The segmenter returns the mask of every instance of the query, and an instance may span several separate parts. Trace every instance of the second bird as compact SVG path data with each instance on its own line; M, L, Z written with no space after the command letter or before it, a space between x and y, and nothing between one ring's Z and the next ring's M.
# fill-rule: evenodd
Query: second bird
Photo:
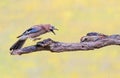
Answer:
M53 32L51 33L55 34L54 30L59 30L50 24L41 24L39 25L35 25L24 32L24 33L17 37L18 38L20 39L14 44L10 47L10 50L13 50L20 49L28 38L30 38L34 40L37 40L41 38L36 38L39 36L48 32Z

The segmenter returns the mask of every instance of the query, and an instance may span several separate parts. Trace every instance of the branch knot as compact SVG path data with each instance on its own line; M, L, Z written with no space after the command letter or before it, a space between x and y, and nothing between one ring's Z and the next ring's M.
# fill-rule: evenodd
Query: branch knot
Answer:
M44 47L48 46L54 42L52 39L49 38L42 41L38 42L37 42L36 46L39 47Z

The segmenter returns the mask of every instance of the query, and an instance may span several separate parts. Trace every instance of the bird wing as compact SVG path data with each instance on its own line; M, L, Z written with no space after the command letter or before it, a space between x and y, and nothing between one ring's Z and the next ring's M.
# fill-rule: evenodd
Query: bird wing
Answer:
M36 28L30 28L28 29L21 35L16 38L18 38L24 35L26 35L34 33L41 31L40 30Z

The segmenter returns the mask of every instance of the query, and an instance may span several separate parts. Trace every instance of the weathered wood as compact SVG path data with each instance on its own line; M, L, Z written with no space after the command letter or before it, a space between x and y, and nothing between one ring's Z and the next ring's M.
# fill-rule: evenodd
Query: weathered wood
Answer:
M67 43L55 41L49 38L39 42L37 42L37 44L22 48L17 50L13 50L13 51L9 53L12 55L18 55L30 53L35 52L42 52L43 50L47 50L47 51L59 53L62 52L66 52L66 51L68 52L84 50L85 51L97 49L107 46L112 45L120 45L120 35L114 35L102 37L97 35L96 37L96 35L90 36L87 35L83 37L87 38L85 42L85 40L77 43Z

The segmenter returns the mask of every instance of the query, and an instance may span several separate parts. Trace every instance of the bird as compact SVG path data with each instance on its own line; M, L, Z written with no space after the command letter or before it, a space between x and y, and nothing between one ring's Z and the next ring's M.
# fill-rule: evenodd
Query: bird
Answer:
M58 30L59 29L55 28L56 27L50 24L40 24L38 25L34 25L30 28L28 29L16 38L19 38L17 42L13 44L10 48L10 52L12 50L16 50L21 48L24 44L28 38L32 39L33 41L42 39L40 38L36 38L39 36L46 33L51 32L55 35L55 34L54 30Z
M84 35L80 40L82 42L92 42L90 41L94 42L97 41L101 39L103 39L109 36L101 33L95 32L89 32L91 33L87 33L85 37Z

